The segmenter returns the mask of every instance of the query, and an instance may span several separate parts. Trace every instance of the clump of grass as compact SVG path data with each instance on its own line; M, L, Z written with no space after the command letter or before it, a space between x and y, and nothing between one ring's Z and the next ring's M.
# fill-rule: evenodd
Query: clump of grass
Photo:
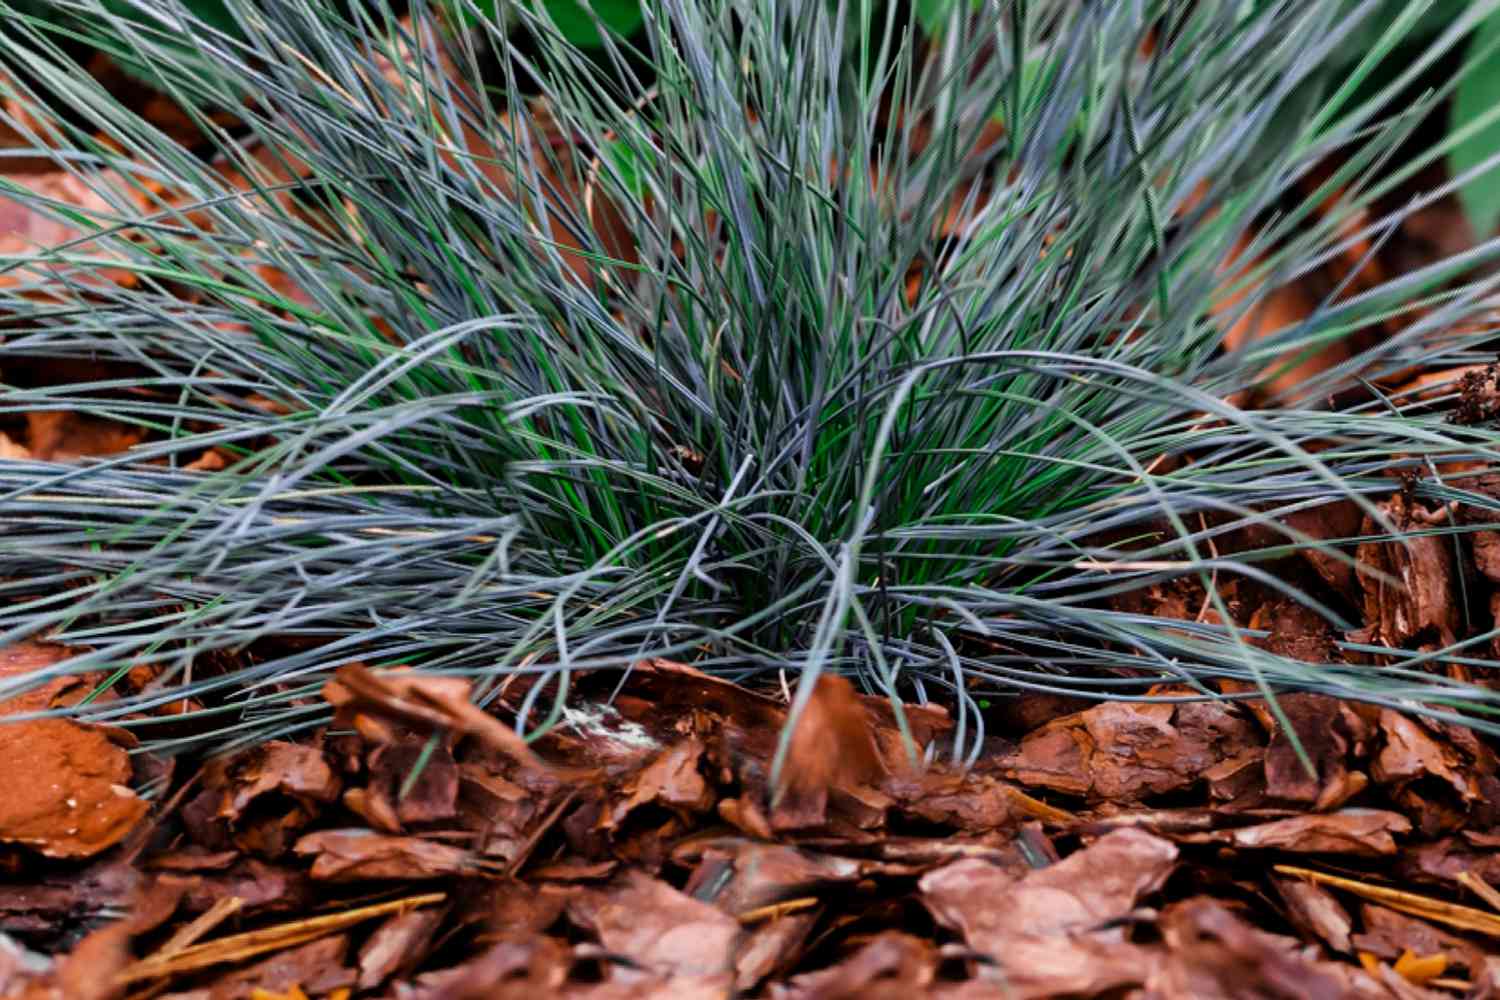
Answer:
M1285 514L1351 498L1374 517L1397 472L1497 457L1497 434L1389 405L1237 407L1275 365L1420 303L1426 311L1401 334L1300 387L1306 400L1413 366L1472 362L1490 336L1461 326L1494 282L1453 279L1495 255L1495 244L1336 303L1241 351L1226 351L1215 303L1248 286L1237 311L1342 250L1388 155L1424 109L1375 118L1402 80L1358 104L1351 95L1411 18L1393 24L1357 71L1317 102L1296 99L1333 46L1377 6L1312 2L957 5L942 33L924 39L890 7L852 0L649 0L643 34L586 57L523 4L507 12L531 27L524 47L493 28L450 32L453 10L299 0L230 1L236 33L199 23L175 0L132 0L142 15L124 21L94 0L58 0L76 19L38 20L0 6L0 51L59 166L92 177L118 209L77 242L0 262L0 272L28 276L0 294L1 358L111 360L129 374L96 383L6 391L3 410L78 409L149 428L149 442L121 456L77 465L0 462L0 642L39 635L79 648L58 672L160 670L147 688L79 708L113 721L190 696L204 707L202 737L226 746L320 724L319 683L349 660L477 676L486 695L508 676L535 673L518 724L533 735L558 720L574 674L671 656L744 681L789 675L802 702L820 671L854 674L868 690L952 705L965 758L981 747L980 696L1022 689L1141 698L1152 684L1233 678L1435 711L1493 727L1494 695L1423 670L1435 660L1473 659L1487 635L1374 670L1273 656L1238 628L1116 611L1111 596L1183 574L1209 585L1238 575L1277 589L1347 627L1337 612L1265 568L1311 541L1283 524ZM118 51L199 116L207 149L254 181L236 184L201 154L169 141L75 67L59 40L69 31ZM1302 203L1286 204L1294 183L1335 150L1343 165ZM1225 555L1219 542L1256 524L1284 541ZM1223 265L1245 232L1262 264L1234 279ZM1419 495L1494 505L1429 475ZM183 468L211 447L232 457L218 472ZM1383 240L1400 215L1368 220L1360 235ZM129 285L100 280L105 267L130 271ZM0 698L44 677L0 681Z

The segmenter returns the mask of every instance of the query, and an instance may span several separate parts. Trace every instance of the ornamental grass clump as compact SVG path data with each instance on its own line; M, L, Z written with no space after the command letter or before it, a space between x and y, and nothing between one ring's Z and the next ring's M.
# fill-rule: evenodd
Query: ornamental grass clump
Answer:
M1496 461L1500 437L1378 389L1394 373L1475 362L1493 335L1469 321L1496 282L1474 276L1495 244L1353 295L1332 296L1294 325L1231 350L1223 332L1270 293L1364 239L1379 245L1402 218L1368 210L1393 180L1389 156L1425 110L1390 101L1467 30L1457 23L1407 72L1376 86L1372 72L1416 15L1392 22L1353 72L1316 91L1321 62L1377 4L957 3L922 31L899 6L843 0L647 0L640 32L581 52L534 5L506 4L499 20L471 7L231 0L226 31L173 0L56 0L42 16L1 6L0 60L34 146L97 189L109 211L63 206L8 184L10 197L69 220L79 238L0 261L0 364L87 360L95 382L5 388L4 414L67 409L141 427L143 443L105 460L0 462L0 644L31 636L69 645L76 655L41 675L0 680L0 698L61 671L106 678L72 711L225 747L323 723L317 690L335 668L353 661L474 677L484 697L514 675L536 675L514 720L530 736L558 722L575 676L664 656L747 682L789 682L800 705L822 671L899 699L943 702L957 715L961 759L979 752L986 699L1020 689L1138 698L1164 682L1214 695L1213 678L1324 692L1494 724L1495 696L1433 669L1440 662L1481 664L1488 634L1427 651L1392 650L1382 667L1289 660L1236 626L1215 585L1246 577L1352 630L1348 609L1276 572L1272 563L1308 545L1348 563L1351 553L1290 528L1287 515L1349 501L1391 533L1380 503L1406 480L1419 498L1497 506L1438 469ZM200 142L170 140L73 63L79 40L111 52L193 115ZM1409 311L1403 330L1273 399L1262 390L1323 346ZM1182 576L1203 582L1208 612L1183 622L1123 610L1118 595ZM202 722L154 711L187 700Z

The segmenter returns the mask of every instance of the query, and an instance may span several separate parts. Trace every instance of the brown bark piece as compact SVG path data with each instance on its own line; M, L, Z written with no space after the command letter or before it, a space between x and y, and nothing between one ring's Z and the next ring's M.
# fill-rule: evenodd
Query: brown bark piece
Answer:
M25 776L25 780L12 782L6 795L0 797L0 840L27 845L50 857L75 858L92 856L122 840L148 812L148 804L127 787L132 775L128 755L97 727L87 727L68 720L50 718L0 725L0 755L10 773Z
M1267 794L1271 799L1296 805L1315 806L1324 799L1337 797L1347 773L1352 741L1335 699L1309 694L1291 694L1278 697L1278 703L1303 749L1312 762L1317 774L1310 774L1297 752L1291 736L1276 721L1265 759Z
M1430 776L1448 785L1465 801L1478 798L1478 792L1463 772L1464 764L1452 746L1441 744L1424 730L1416 721L1390 709L1382 709L1379 722L1386 739L1385 745L1374 761L1371 774L1376 781L1384 784L1403 783Z
M830 792L852 792L878 783L887 773L872 732L871 719L847 678L835 675L819 676L813 694L792 734L783 772L782 784L770 817L772 829L783 830L821 826L826 820Z
M368 795L381 801L378 809L391 808L400 824L422 824L451 819L456 815L459 786L459 769L450 748L441 741L426 754L420 773L405 795L400 794L403 786L414 771L427 748L421 743L410 741L378 747L371 752L369 759L370 780L366 790Z
M640 872L629 872L610 888L588 893L569 904L570 919L595 933L607 951L626 956L647 970L666 977L719 982L726 991L732 983L735 948L742 930L736 919Z
M513 729L471 702L472 683L462 678L427 675L404 669L376 673L359 664L348 664L338 670L334 679L324 686L324 696L335 708L339 723L351 726L374 743L396 742L391 724L419 728L425 732L446 731L458 735L470 735L521 764L545 774L551 770Z
M1147 986L1151 996L1163 1000L1345 1000L1349 996L1343 979L1329 964L1313 962L1298 952L1297 942L1255 930L1214 899L1196 898L1168 907L1160 921L1168 957L1157 965Z
M1247 827L1203 833L1186 834L1177 839L1190 843L1219 843L1244 849L1275 850L1296 853L1339 854L1363 857L1384 857L1397 853L1394 835L1410 833L1412 823L1400 814L1384 810L1366 809L1346 809L1330 814L1306 814Z
M453 846L411 837L382 836L363 829L319 831L302 837L293 850L299 855L314 857L309 877L322 881L391 880L419 880L471 873L475 870L469 852Z
M1349 914L1334 895L1323 887L1302 879L1279 877L1273 880L1273 885L1287 906L1289 915L1294 925L1320 939L1333 950L1347 954L1351 953L1351 933L1353 925Z
M1352 937L1353 944L1359 951L1368 952L1387 961L1396 961L1406 952L1421 956L1439 954L1447 956L1450 964L1474 968L1481 966L1484 952L1473 943L1425 921L1369 902L1361 905L1360 916L1363 930Z
M230 973L214 982L208 990L208 1000L247 1000L259 991L287 993L294 988L302 990L304 995L321 996L339 989L353 986L356 981L356 972L344 964L348 950L348 937L341 934L323 938L279 952L246 968Z
M962 860L924 875L918 884L923 903L939 922L959 932L971 948L990 957L999 969L997 984L1017 999L1063 995L1090 995L1144 983L1158 959L1153 951L1129 942L1118 920L1132 911L1143 897L1159 889L1176 865L1177 850L1171 843L1142 831L1127 829L1112 832L1058 863L1020 876L981 860Z
M1130 802L1188 787L1202 779L1205 772L1259 741L1252 725L1225 705L1209 703L1164 704L1105 703L1080 713L1057 719L1024 738L1018 752L1000 762L1002 773L1022 784L1116 802Z
M837 997L874 997L923 996L934 981L939 960L938 950L932 943L892 929L879 934L848 958L828 968L794 977L786 986L773 990L772 996L780 1000L821 1000Z
M661 752L644 768L631 777L622 789L623 797L612 805L604 821L605 828L617 829L633 810L653 802L689 815L709 811L716 801L698 767L707 747L699 740L691 738Z
M419 964L426 956L426 950L444 915L442 910L434 908L417 910L392 916L376 929L361 947L358 954L359 988L369 990L377 987L394 976Z
M83 697L85 693L83 685L89 682L89 677L70 674L52 678L41 685L0 703L0 716L44 711ZM69 647L46 643L24 641L0 648L0 681L10 681L49 667L66 659L75 653Z
M324 806L337 800L342 785L319 746L272 741L234 757L212 761L205 769L201 790L184 808L181 815L201 845L220 848L232 846L272 859L282 856L300 832L318 816Z
M453 968L419 975L409 989L400 994L403 1000L527 1000L532 997L560 997L572 960L571 952L556 939L536 935L505 937L473 960Z
M1452 540L1435 535L1404 535L1394 540L1361 543L1357 550L1357 560L1366 567L1380 571L1402 584L1397 587L1365 571L1359 575L1364 594L1365 622L1373 641L1396 649L1418 639L1453 644L1460 622L1454 574L1454 553ZM1446 513L1427 509L1397 493L1382 505L1390 522L1403 533L1446 522ZM1367 516L1361 533L1376 536L1382 529Z
M1350 500L1344 499L1288 515L1283 519L1289 527L1317 541L1331 544L1359 536L1363 518L1360 508ZM1347 600L1357 603L1360 599L1360 586L1352 558L1342 560L1329 552L1313 548L1300 548L1300 555L1326 583ZM1346 555L1352 557L1352 545L1341 547Z

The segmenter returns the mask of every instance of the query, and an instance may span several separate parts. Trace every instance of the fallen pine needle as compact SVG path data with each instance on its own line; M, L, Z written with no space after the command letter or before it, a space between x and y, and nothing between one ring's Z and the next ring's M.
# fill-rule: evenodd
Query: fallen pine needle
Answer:
M1392 909L1462 929L1500 937L1500 915L1404 891L1376 885L1295 866L1278 865L1273 868L1278 873L1302 878L1347 891L1366 899L1379 902Z
M430 893L368 906L344 912L294 921L186 947L173 953L152 955L129 966L119 974L116 981L121 984L191 971L222 963L238 961L261 954L302 944L376 917L436 904L447 898L441 893Z
M1432 980L1427 984L1428 986L1451 990L1465 993L1474 988L1474 983L1470 981L1452 977L1441 977Z
M185 950L196 943L204 936L242 908L243 900L237 895L218 899L209 909L180 929L152 956L145 960L164 960Z
M1500 913L1500 890L1496 889L1487 882L1467 870L1460 873L1457 877L1457 881L1483 900L1493 909Z
M1034 818L1044 822L1062 825L1076 822L1078 817L1071 813L1043 802L1012 786L1006 786L1006 793L1012 805Z
M803 897L754 908L737 915L738 922L747 925L781 917L796 912L817 906L819 901L818 897Z

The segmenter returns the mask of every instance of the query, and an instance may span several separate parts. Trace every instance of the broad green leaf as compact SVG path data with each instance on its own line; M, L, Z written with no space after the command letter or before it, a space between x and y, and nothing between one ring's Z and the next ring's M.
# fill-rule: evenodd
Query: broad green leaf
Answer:
M601 46L602 40L595 18L614 34L623 37L633 34L645 20L638 0L540 0L540 6L553 21L564 38L575 45L586 48ZM477 5L487 18L494 19L497 15L499 0L476 0ZM529 7L535 5L538 0L525 0ZM466 5L460 5L460 10L466 11Z
M1477 126L1474 132L1452 149L1449 158L1450 170L1455 176L1479 165L1500 151L1500 116L1492 115L1500 105L1500 15L1492 15L1483 23L1470 41L1471 63L1455 92L1450 113L1449 132ZM1500 170L1491 168L1467 182L1459 190L1460 201L1476 233L1484 237L1493 232L1500 221ZM1486 123L1481 121L1487 114L1493 119Z
M234 37L244 37L238 24L223 0L185 0L184 5L192 15L214 28ZM165 25L125 0L104 0L104 7L111 13L147 28L161 28ZM131 55L116 53L115 62L132 77L154 84L157 76L148 65L143 65ZM196 59L197 49L184 41L177 49L184 64Z
M580 46L597 46L603 43L594 18L585 5L590 6L600 22L611 31L621 36L630 36L644 21L638 0L543 0L547 12L566 39Z
M215 28L233 35L240 35L237 24L225 5L224 0L185 0L184 6L196 17ZM137 8L124 0L106 0L105 5L110 11L124 18L144 24L151 24L151 19Z
M912 11L916 20L926 34L933 35L940 33L959 0L913 0ZM984 0L970 0L971 6L978 8Z
M619 139L607 143L603 149L618 172L622 186L637 197L642 197L645 193L645 184L642 174L641 158L636 148ZM649 168L654 166L654 158L647 154L648 163L644 166Z

